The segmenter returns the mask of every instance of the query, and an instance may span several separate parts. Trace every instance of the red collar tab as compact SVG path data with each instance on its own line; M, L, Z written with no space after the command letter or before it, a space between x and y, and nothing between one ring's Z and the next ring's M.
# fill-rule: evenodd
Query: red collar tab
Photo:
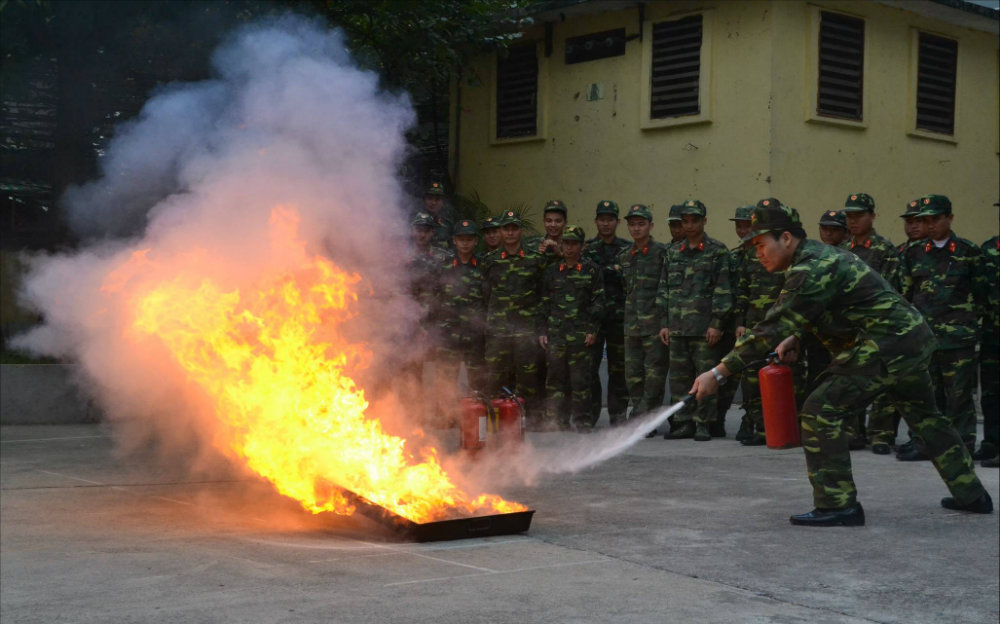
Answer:
M863 245L866 249L870 248L872 243L871 238L867 239ZM850 245L850 249L854 249L858 244L853 238Z
M685 251L685 249L696 249L700 251L703 251L705 246L703 241L696 246L698 247L688 247L684 241L680 247L680 251Z
M525 256L525 253L523 249L520 249L517 255L518 255L522 258L526 257ZM506 251L502 251L501 256L502 259L506 259L509 255Z
M648 252L649 248L648 244L641 249L641 253L645 256ZM631 256L635 256L639 251L634 245L631 251Z
M949 241L948 247L949 251L953 253L955 252L957 247L955 242L951 241L950 243Z
M952 253L956 252L957 246L954 240L950 241L947 246L948 251ZM929 241L925 245L925 253L929 253L934 247L933 241ZM1000 249L1000 244L998 244L998 249Z

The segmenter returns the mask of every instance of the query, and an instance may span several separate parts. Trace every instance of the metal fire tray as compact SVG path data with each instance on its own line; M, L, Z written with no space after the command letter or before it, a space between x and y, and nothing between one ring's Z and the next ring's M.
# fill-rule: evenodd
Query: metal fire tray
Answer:
M418 542L440 541L513 534L525 532L529 529L534 510L502 514L461 518L422 523L417 523L383 508L352 492L341 489L345 496L356 508L359 513L389 528L402 538Z

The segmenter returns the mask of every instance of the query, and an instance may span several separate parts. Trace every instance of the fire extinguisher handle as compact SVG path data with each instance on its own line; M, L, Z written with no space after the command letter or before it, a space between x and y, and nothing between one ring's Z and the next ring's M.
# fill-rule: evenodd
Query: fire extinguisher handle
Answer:
M688 394L683 398L681 402L686 405L690 404L696 400L696 395L692 394Z

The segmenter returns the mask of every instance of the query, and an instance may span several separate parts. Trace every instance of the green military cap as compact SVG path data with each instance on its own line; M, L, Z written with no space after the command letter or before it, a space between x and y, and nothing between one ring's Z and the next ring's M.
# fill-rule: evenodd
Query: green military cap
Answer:
M489 216L481 222L479 227L481 231L500 227L499 218L497 217Z
M846 220L846 215L843 210L837 211L829 210L824 212L819 221L819 225L826 226L840 227L846 230L847 229Z
M908 217L914 217L919 214L921 205L919 199L914 199L907 203L906 209L904 213L899 216L904 218Z
M681 210L683 209L683 205L672 205L669 210L668 217L667 221L681 221Z
M425 191L424 195L438 195L442 196L445 194L443 185L439 182L432 182Z
M642 217L652 222L653 220L652 214L649 208L642 204L633 204L629 209L626 215L626 219L633 217Z
M583 242L585 239L585 233L582 227L574 225L570 225L565 228L563 234L563 241L578 241Z
M802 226L799 215L796 209L783 205L777 198L767 198L757 202L750 219L752 232L740 241L745 242L751 240L755 237L774 230L786 230Z
M685 215L691 214L703 217L707 216L707 210L704 204L699 200L688 200L681 205L680 214Z
M607 214L611 214L618 217L619 213L619 207L615 202L608 200L602 200L597 204L596 215Z
M865 193L851 193L845 202L844 212L862 212L866 211L871 212L875 212L875 201L871 196Z
M467 220L463 219L454 224L452 232L453 235L469 235L467 234L475 235L479 232L476 223L472 220Z
M511 210L506 210L499 218L498 225L503 226L513 224L520 226L522 225L521 220L519 216L515 211Z
M734 217L729 219L731 221L750 221L755 207L752 205L747 205L745 206L741 206L736 208Z
M417 212L411 220L411 226L423 226L434 227L437 223L433 216L425 212Z
M920 210L918 216L948 215L952 214L952 207L949 198L943 195L927 195L919 198Z
M543 214L550 212L561 212L565 217L567 214L567 210L565 204L560 200L549 200L546 204L543 210Z

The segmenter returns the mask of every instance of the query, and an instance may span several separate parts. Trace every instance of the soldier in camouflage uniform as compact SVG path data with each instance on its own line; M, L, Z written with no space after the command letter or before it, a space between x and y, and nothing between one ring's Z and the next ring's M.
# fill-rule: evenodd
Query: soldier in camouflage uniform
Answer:
M998 405L998 394L1000 383L1000 289L1000 237L994 236L982 245L984 265L989 286L986 298L986 306L984 311L980 355L980 403L984 420L984 437L981 445L973 457L982 461L984 467L998 467L998 448L1000 444L1000 405Z
M722 353L719 344L723 334L723 325L733 310L728 248L703 232L708 214L705 206L700 200L689 200L684 203L681 211L686 240L669 247L664 262L657 295L657 308L662 315L659 336L664 345L669 346L671 395L679 400L686 394L698 372L717 362ZM710 427L718 418L717 398L713 395L674 415L672 430L665 437L677 439L693 437L697 441L711 441Z
M927 238L927 230L924 221L918 217L920 210L920 201L916 199L909 202L905 211L901 216L904 220L904 231L908 240L897 247L897 251L901 259L905 249L912 244ZM895 286L899 289L899 274L897 269L896 281Z
M668 217L668 225L671 236L671 240L670 244L682 242L685 238L682 222L681 212L683 205L679 204L670 206Z
M653 225L652 213L646 205L633 204L624 217L634 244L622 251L618 257L625 297L624 312L625 373L632 410L630 418L636 418L662 405L669 364L669 352L658 336L661 315L656 304L657 291L666 249L651 236Z
M841 246L848 237L848 231L846 221L846 215L843 210L828 210L823 213L819 222L820 230L820 239L826 244L833 246Z
M796 211L771 198L758 202L753 215L754 229L750 236L767 271L785 271L785 283L780 296L765 318L740 338L733 350L715 367L699 376L690 391L699 398L717 391L719 382L744 368L746 362L762 358L775 349L783 361L795 358L803 332L813 332L833 353L832 364L807 399L801 412L802 441L816 509L790 518L791 524L813 526L864 525L865 519L853 479L843 420L885 391L912 427L917 431L951 495L940 501L944 508L980 513L992 513L992 500L975 474L971 457L956 430L936 407L928 369L934 345L933 333L918 311L852 253L807 239Z
M434 236L432 244L439 247L450 250L452 243L452 226L455 220L454 212L445 205L445 197L444 186L439 182L432 182L425 191L420 212L428 214L434 219Z
M982 263L982 251L977 245L956 236L950 228L953 218L950 200L941 194L921 197L919 218L925 222L929 236L926 243L908 246L901 260L900 271L901 293L923 314L938 340L931 366L931 375L938 399L938 406L950 419L972 451L976 437L976 419L973 399L976 383L977 366L975 349L980 333L979 329L988 286ZM918 447L896 455L902 461L926 459Z
M512 389L525 399L529 426L536 428L541 425L540 407L537 403L542 382L541 373L542 352L537 342L537 330L539 325L541 280L546 263L542 255L521 245L523 231L520 219L514 211L506 211L499 219L504 244L498 249L486 255L482 263L485 284L486 324L485 356L487 368L487 390L494 396L505 386Z
M502 241L499 223L499 218L490 216L483 220L480 225L479 229L482 239L482 244L483 250L476 256L481 261L488 253L497 249L501 246Z
M899 258L895 247L889 240L879 235L873 228L875 217L875 200L867 193L853 193L846 198L844 211L848 228L851 235L845 243L846 247L886 280L892 287L897 288ZM867 432L871 439L872 453L885 455L891 453L891 448L895 443L899 418L890 402L883 397L877 397L872 406ZM858 425L858 431L864 430L864 413L861 413Z
M586 242L583 255L601 269L605 295L605 312L592 350L591 377L591 392L592 402L590 412L591 425L595 425L601 414L601 386L599 372L601 362L606 352L608 377L607 402L611 427L622 424L625 420L628 403L628 390L625 379L624 314L625 298L618 256L631 244L626 240L615 235L619 220L619 208L614 201L603 200L597 203L595 223L599 234Z
M541 253L548 264L559 261L563 255L562 246L563 234L567 221L567 207L561 200L549 200L543 210L543 226L545 230L545 235L528 239L524 243L525 247Z
M445 261L441 270L441 291L435 295L440 301L440 315L439 367L446 384L450 386L456 383L460 366L465 363L470 390L484 390L485 309L483 276L480 270L480 262L473 253L478 242L476 223L469 220L459 220L454 226L453 242L455 249L455 256Z
M549 265L544 274L542 285L542 322L539 343L546 352L546 421L557 423L560 429L570 429L571 422L580 433L592 431L591 404L591 347L595 344L605 305L602 273L599 267L581 256L585 235L582 227L568 226L563 235L563 260Z

